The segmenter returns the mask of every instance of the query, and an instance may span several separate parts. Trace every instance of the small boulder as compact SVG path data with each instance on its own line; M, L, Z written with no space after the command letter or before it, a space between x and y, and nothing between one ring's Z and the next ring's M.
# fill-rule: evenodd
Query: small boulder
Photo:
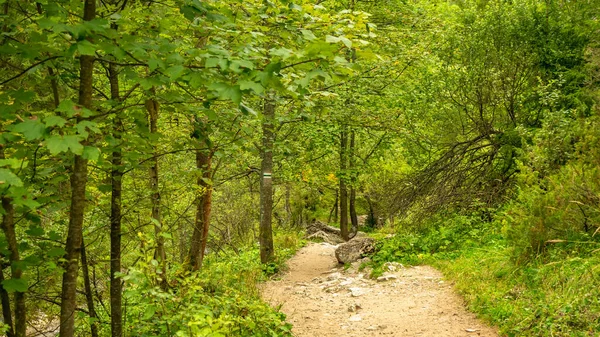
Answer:
M339 245L335 251L335 255L339 263L345 264L346 263L351 263L363 257L368 254L373 253L375 249L375 245L376 241L369 237L359 237L351 240L345 243Z
M343 242L340 236L340 230L337 228L328 225L320 221L316 221L306 226L306 238L314 240L321 241L332 244L338 244Z
M327 234L340 235L340 229L330 226L320 221L316 221L306 226L306 231L307 235L311 235L316 233L319 232L323 232Z

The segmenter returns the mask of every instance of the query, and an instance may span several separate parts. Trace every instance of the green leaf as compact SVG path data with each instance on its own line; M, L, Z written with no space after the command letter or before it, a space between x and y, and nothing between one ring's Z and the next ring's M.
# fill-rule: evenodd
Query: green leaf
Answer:
M101 131L98 127L98 124L94 122L90 121L84 121L86 120L79 122L76 126L78 132L81 136L85 138L89 135L87 130L89 130L96 133L101 133Z
M328 75L322 70L317 68L311 71L302 79L297 82L303 87L308 87L310 83L311 80L317 77L324 79L324 80L328 78Z
M203 111L208 118L209 120L213 120L213 121L218 119L218 117L215 111L211 109L204 109Z
M82 155L83 158L91 161L97 161L100 155L100 151L98 148L89 146L84 146L83 150Z
M23 164L21 160L15 158L11 158L9 159L0 159L0 167L8 167L14 169L19 169Z
M45 232L43 228L38 226L32 225L26 230L26 234L32 236L38 237L44 235Z
M340 37L340 39L347 48L352 48L352 41L345 37Z
M49 137L46 141L46 146L51 154L55 155L64 152L70 151L75 154L80 155L82 154L84 147L80 144L79 140L79 136L71 135L62 136L58 135Z
M309 40L313 40L317 38L311 30L303 29L302 28L301 32L305 39Z
M259 80L263 87L267 87L272 81L275 77L276 73L277 75L281 69L281 63L279 62L271 62L265 67L264 71L260 72L255 76Z
M17 198L13 200L14 205L17 206L23 206L33 210L37 209L40 205L38 202L30 198Z
M50 136L46 141L46 146L50 152L50 153L54 155L58 154L62 152L67 152L69 148L68 144L65 142L62 136Z
M66 123L67 121L63 118L59 116L54 115L47 118L45 120L46 127L50 127L55 126L63 127Z
M158 68L162 68L164 67L164 63L161 60L153 58L149 60L148 61L149 71L152 72Z
M182 75L185 70L184 66L180 65L175 65L168 68L164 71L166 75L168 75L172 81L176 80L177 79Z
M205 63L205 67L208 68L213 68L220 64L219 63L220 59L218 58L208 58Z
M63 248L59 247L55 247L47 251L47 253L46 253L48 257L59 257L64 256L66 252Z
M272 49L270 50L270 54L273 56L277 56L284 60L288 58L292 57L294 52L292 50L285 48L280 48L276 49Z
M235 60L231 62L231 66L229 67L233 67L233 65L240 66L238 67L246 68L251 70L255 69L255 67L254 63L248 60Z
M25 121L14 126L13 129L14 132L18 132L23 134L26 140L30 141L41 138L44 132L45 128L44 124L42 124L39 120L35 119L30 119Z
M231 85L224 83L216 83L209 85L208 89L215 90L218 94L221 99L227 99L232 101L237 104L241 103L242 92L241 94L240 86L236 85Z
M71 117L75 115L77 112L78 114L80 109L73 101L69 100L63 100L56 109L57 112L62 112L66 114L66 116Z
M261 94L264 92L264 88L260 83L252 81L244 80L240 80L242 81L238 81L238 85L239 85L241 90L247 90L251 89L252 90L257 94Z
M151 219L150 217L151 222L156 226L160 228L161 226L162 228L162 225L158 219L152 217Z
M23 279L16 279L10 278L12 279L3 280L2 285L5 290L10 293L17 292L25 292L28 290L28 286L27 282Z
M48 238L55 241L58 241L62 239L62 236L58 233L56 231L52 231L48 233Z
M340 40L340 38L334 36L328 35L326 37L326 42L329 43L338 43Z
M18 187L23 186L23 183L20 178L11 171L8 169L0 168L0 187L5 187L8 185L16 186Z
M256 111L251 108L247 106L242 103L240 105L240 110L245 114L253 114L251 115L257 116L258 114Z
M88 55L92 56L95 55L95 54L97 47L87 40L82 40L77 43L77 49L81 55Z

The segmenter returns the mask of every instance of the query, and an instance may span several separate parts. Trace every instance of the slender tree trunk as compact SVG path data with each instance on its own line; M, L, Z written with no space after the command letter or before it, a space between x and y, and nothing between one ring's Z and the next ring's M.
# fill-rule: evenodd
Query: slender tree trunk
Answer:
M1 303L2 311L3 322L8 328L6 332L6 337L15 337L14 333L14 329L12 319L12 314L9 295L7 291L2 287L0 287L0 299ZM0 267L0 284L5 280L4 276L3 267Z
M112 135L117 144L113 149L111 161L112 166L111 171L111 203L110 226L110 289L111 325L111 337L123 337L122 306L122 282L116 275L121 272L121 230L122 208L122 180L123 174L122 163L121 140L123 129L123 122L119 113L117 113L113 122L113 126ZM120 91L117 65L109 64L109 79L111 91L111 98L115 103L120 102Z
M271 262L274 258L274 250L272 230L273 187L272 179L273 165L274 131L275 103L271 97L265 99L263 111L263 120L262 125L263 141L261 169L260 204L260 231L259 235L261 263L266 263Z
M286 184L285 189L285 204L286 218L286 222L290 227L292 215L291 204L290 198L291 200L291 188L289 184Z
M71 187L71 199L69 224L66 245L65 263L62 284L60 326L59 337L74 337L75 310L77 305L76 298L77 281L80 252L82 240L82 230L86 200L85 195L87 180L87 160L76 154L70 179ZM80 62L79 104L86 108L91 108L92 103L93 83L94 57L87 55L81 55ZM96 15L96 0L85 0L83 20L92 21Z
M356 183L356 175L354 171L355 134L353 129L350 136L349 159L349 168L352 173L350 190L349 209L353 232L356 233L358 229L358 220L357 216L355 202L356 204L356 191L355 187Z
M340 228L341 236L343 240L349 240L348 221L348 193L346 184L347 154L347 147L348 139L347 130L346 126L342 126L340 141L340 171L341 173L339 181L340 199L339 197L340 207Z
M199 270L202 266L202 265L206 251L209 233L210 223L210 216L212 204L212 171L211 167L212 161L212 154L200 153L197 159L198 166L204 167L203 178L199 184L205 191L201 199L201 208L202 224L202 237L198 266Z
M2 223L1 223L4 234L8 244L8 248L10 252L9 259L11 266L11 279L20 279L22 276L22 271L19 266L20 258L18 248L18 244L14 224L14 209L12 204L12 200L8 197L2 195L1 202L3 212ZM15 313L14 335L18 337L26 337L26 312L25 293L17 291L14 293ZM0 159L4 159L4 152L3 147L0 146ZM10 306L8 306L8 315L11 316ZM9 321L11 331L13 328L12 321Z
M209 143L206 138L206 130L202 121L196 119L193 136L197 138L198 142L198 147L196 150L196 166L198 170L202 172L197 181L198 188L201 194L196 197L196 214L190 249L188 256L190 269L195 271L201 269L205 253L208 237L210 225L210 218L212 198L212 171L211 167L212 161L212 155L208 149Z
M369 195L364 195L365 198L368 204L369 208L370 225L375 228L377 228L379 224L378 223L378 216L376 212L375 207Z
M8 328L6 333L7 337L26 337L26 311L25 294L21 292L14 292L15 316L15 325L13 325L12 314L9 293L0 285L0 296L4 321ZM0 200L2 208L2 219L1 226L8 244L8 248L10 252L9 259L11 266L11 278L16 279L20 279L22 275L22 271L19 267L20 258L19 254L14 221L14 208L12 203L12 199L7 196L1 195ZM8 17L9 11L9 0L3 5L3 14ZM4 145L0 143L0 159L5 159ZM3 267L0 265L0 282L4 280ZM2 32L9 32L8 24L2 25ZM5 39L1 39L0 45L4 44Z
M55 72L54 71L51 67L47 67L50 78L51 85L53 96L53 102L55 110L59 105L60 103L60 98L58 88L58 83Z
M18 248L18 242L16 236L14 225L14 210L11 199L7 197L2 197L2 206L4 213L2 223L2 229L5 235L10 253L9 259L11 263L11 279L20 279L22 276L22 271L19 266L20 258ZM25 293L23 292L15 291L14 295L15 311L15 321L14 332L16 337L26 337L26 312ZM4 157L2 153L0 157Z
M339 190L340 189L336 190L336 198L334 208L335 206L334 213L333 222L336 223L338 222L339 218Z
M158 150L156 145L153 145L153 157L152 164L149 170L150 186L152 192L151 197L151 216L153 220L155 229L155 237L156 243L155 258L158 262L161 270L158 273L160 287L164 290L167 288L166 271L166 255L164 245L164 238L161 234L162 230L162 225L160 209L159 173L158 162ZM159 104L154 98L147 100L145 104L147 110L149 114L150 126L150 134L158 134L157 122L158 124Z
M339 194L337 190L336 189L335 200L329 215L328 217L328 221L326 222L330 223L333 216L334 222L337 222L338 212L337 207L338 209L338 204Z
M90 323L91 335L93 337L98 337L98 317L96 313L95 308L93 297L92 288L89 273L88 263L84 241L82 241L81 250L82 271L84 280L84 284L86 300L87 305L88 309L88 314L92 322Z

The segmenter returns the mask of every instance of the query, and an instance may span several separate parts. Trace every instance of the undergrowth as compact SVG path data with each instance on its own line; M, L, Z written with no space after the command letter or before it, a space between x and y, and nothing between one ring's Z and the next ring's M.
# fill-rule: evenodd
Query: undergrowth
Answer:
M261 266L258 246L248 247L224 254L209 254L205 260L202 270L196 273L184 273L179 266L172 268L169 289L164 291L155 286L155 282L149 276L148 269L154 266L152 258L147 259L148 263L139 263L135 269L130 269L127 275L123 277L125 284L124 298L126 310L125 335L142 337L151 336L170 336L185 337L208 336L214 337L227 336L291 336L291 325L285 322L285 315L275 310L261 300L257 284L280 271L285 261L295 253L304 243L297 234L290 232L276 235L275 244L278 254L275 262Z
M412 265L430 264L440 269L463 296L470 310L493 325L498 326L501 334L507 336L598 336L600 332L600 248L595 242L573 242L559 240L547 246L543 253L524 261L520 258L521 252L506 237L501 219L491 222L484 221L479 214L468 216L438 216L420 229L400 229L396 236L380 239L378 250L372 257L375 277L381 273L383 262L394 261Z

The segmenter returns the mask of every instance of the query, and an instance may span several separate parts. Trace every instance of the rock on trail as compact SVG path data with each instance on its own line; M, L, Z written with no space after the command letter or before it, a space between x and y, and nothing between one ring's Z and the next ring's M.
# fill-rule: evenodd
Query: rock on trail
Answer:
M428 266L422 266L405 268L399 264L390 264L385 267L389 270L376 280L369 279L367 274L356 270L360 263L356 263L347 270L339 265L334 254L336 246L326 243L312 243L302 249L288 263L289 269L282 279L268 282L262 289L263 298L286 314L288 322L294 325L293 332L295 336L317 337L354 336L420 336L445 337L476 336L497 337L497 332L492 328L487 326L466 310L460 297L454 293L450 285L445 283L440 272Z

